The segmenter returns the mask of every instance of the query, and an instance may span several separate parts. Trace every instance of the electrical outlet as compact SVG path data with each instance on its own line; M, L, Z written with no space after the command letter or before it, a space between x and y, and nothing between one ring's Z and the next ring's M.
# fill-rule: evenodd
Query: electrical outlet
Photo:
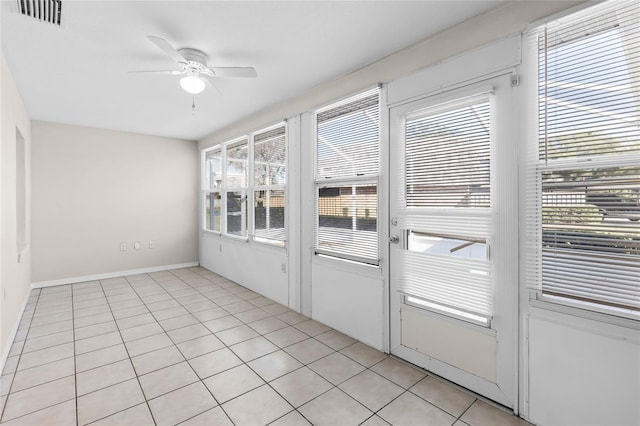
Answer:
M287 270L286 265L287 264L283 263L281 265L281 271L283 274L286 273Z
M120 243L120 251L126 251L127 248L126 243Z
M139 250L141 248L141 244L140 241L136 241L135 243L134 241L134 250Z
M154 249L155 247L155 242L153 241L149 241L149 245L148 243L149 249Z

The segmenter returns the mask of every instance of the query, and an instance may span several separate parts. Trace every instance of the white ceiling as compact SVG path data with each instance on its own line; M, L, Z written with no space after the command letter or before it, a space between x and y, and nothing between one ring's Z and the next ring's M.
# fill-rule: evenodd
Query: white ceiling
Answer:
M2 0L1 11L2 50L32 119L196 140L252 114L303 92L319 84L349 73L428 36L496 6L498 1L233 1L63 1L63 26L59 28L17 15L16 0ZM209 55L209 66L254 66L259 74L257 79L218 79L217 85L223 96L210 88L195 97L196 113L191 110L192 98L179 87L178 77L169 75L127 74L128 70L169 69L175 63L146 39L147 34L164 38L177 48L190 47L202 50Z

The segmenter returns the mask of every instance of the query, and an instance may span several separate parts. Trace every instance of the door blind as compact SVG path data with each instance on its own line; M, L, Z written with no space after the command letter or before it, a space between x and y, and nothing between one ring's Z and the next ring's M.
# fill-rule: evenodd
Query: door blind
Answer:
M482 101L436 113L429 112L407 117L405 126L406 207L490 207L490 106L489 99Z
M538 139L536 173L529 181L529 210L537 214L529 216L531 234L538 233L539 282L543 294L586 301L640 312L640 2L605 2L559 22L550 23L536 31L538 58Z
M492 95L480 94L407 114L404 119L404 164L398 167L405 174L398 180L404 182L404 187L398 189L404 194L403 213L397 225L406 230L406 245L398 257L399 264L393 273L400 293L406 296L409 303L419 300L423 302L422 306L465 320L471 315L479 323L489 326L493 311L493 288L492 265L488 249L492 233L491 194L491 169L492 135L491 111Z

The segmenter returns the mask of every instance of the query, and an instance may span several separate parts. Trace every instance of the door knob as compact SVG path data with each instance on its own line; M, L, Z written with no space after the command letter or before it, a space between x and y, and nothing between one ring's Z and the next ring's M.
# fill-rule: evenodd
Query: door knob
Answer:
M395 244L399 243L399 237L398 235L394 235L390 237L389 240L390 243Z

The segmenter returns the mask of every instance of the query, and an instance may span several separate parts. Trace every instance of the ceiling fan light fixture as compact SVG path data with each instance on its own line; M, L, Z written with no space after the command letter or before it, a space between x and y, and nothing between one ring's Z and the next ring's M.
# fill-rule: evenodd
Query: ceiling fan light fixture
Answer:
M205 82L200 78L193 75L189 75L180 79L180 84L183 89L188 93L194 95L201 93L205 88Z

